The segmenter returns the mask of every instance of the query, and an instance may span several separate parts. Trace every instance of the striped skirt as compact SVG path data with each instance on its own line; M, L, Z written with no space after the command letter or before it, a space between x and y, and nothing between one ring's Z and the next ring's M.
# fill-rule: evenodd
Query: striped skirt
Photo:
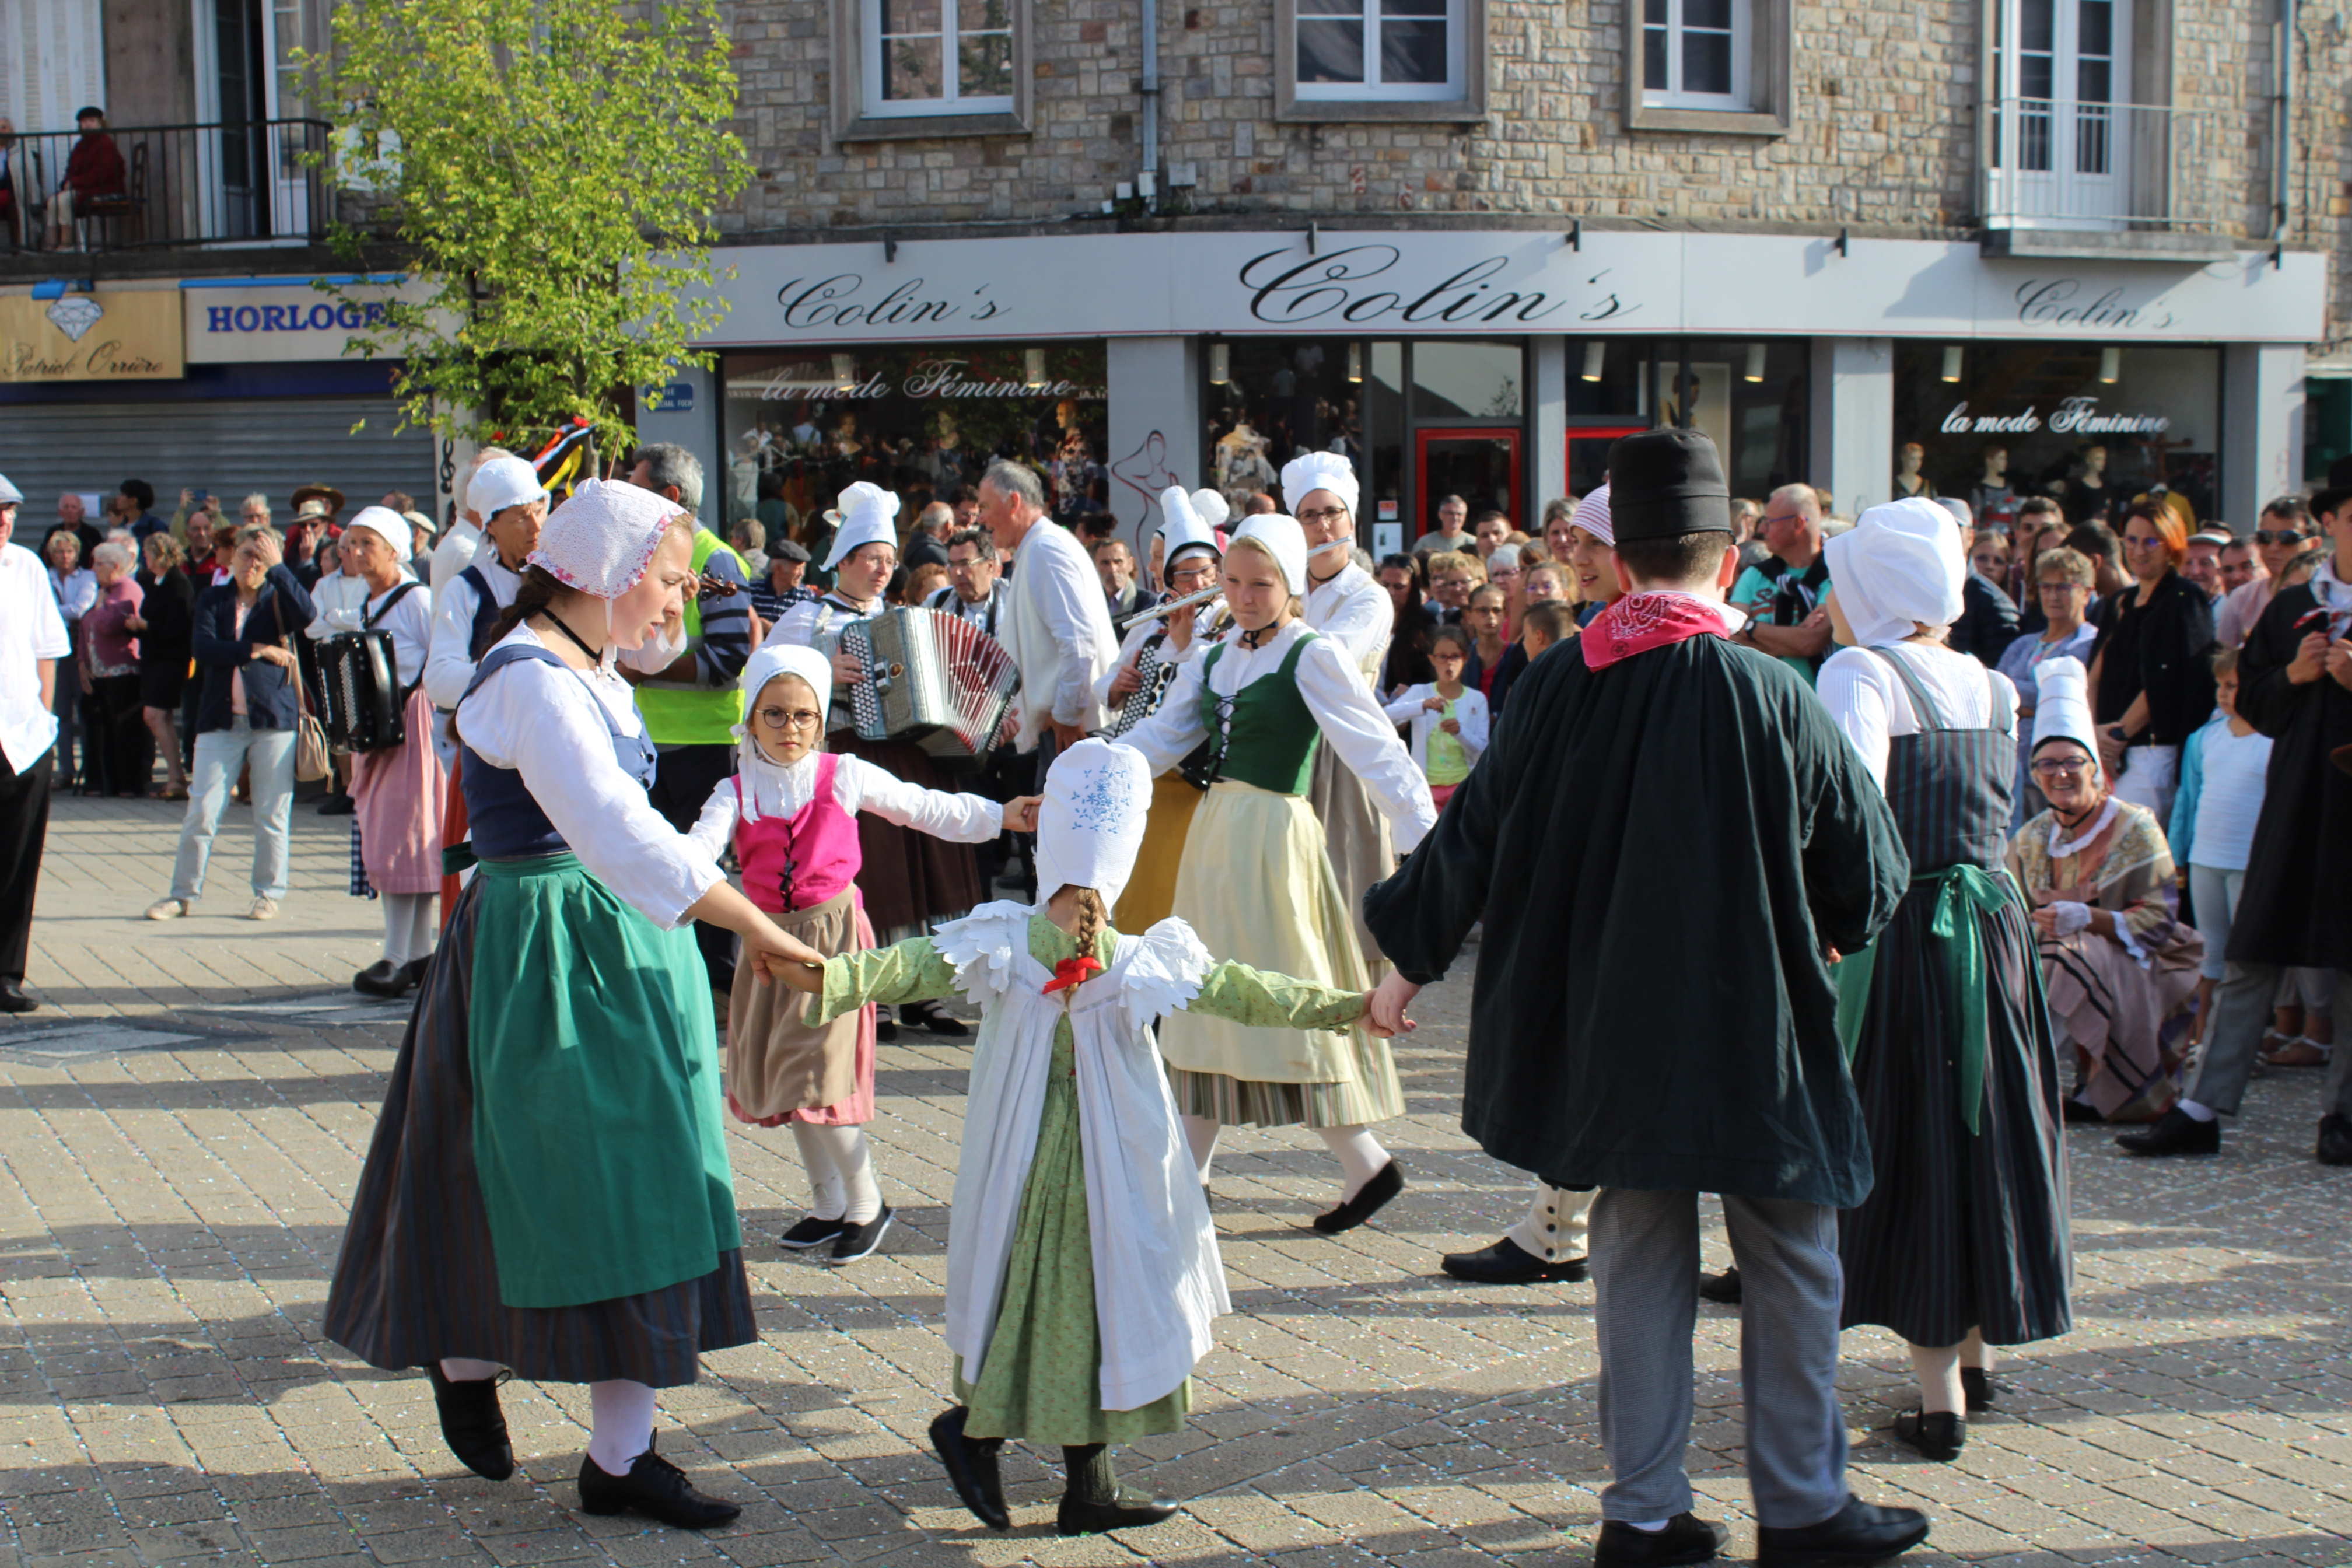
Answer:
M693 1384L701 1352L752 1342L758 1335L740 1249L724 1252L710 1274L640 1294L560 1308L514 1308L504 1305L475 1152L474 1097L468 1033L476 919L483 886L478 879L462 894L419 992L366 1162L331 1289L324 1327L327 1337L379 1368L402 1371L456 1356L499 1363L531 1381L581 1383L626 1379L662 1388Z
M1990 1344L2018 1344L2056 1337L2071 1327L2069 1202L2055 1048L2042 1003L2032 933L2022 901L2012 898L1990 913L1974 911L1985 957L1986 1058L1977 1132L1963 1121L1953 1020L1958 976L1930 927L1937 900L1923 883L1908 893L1875 945L1874 970L1852 1065L1874 1162L1875 1182L1864 1203L1841 1215L1840 1248L1845 1277L1842 1325L1881 1325L1921 1347L1949 1347L1977 1329Z

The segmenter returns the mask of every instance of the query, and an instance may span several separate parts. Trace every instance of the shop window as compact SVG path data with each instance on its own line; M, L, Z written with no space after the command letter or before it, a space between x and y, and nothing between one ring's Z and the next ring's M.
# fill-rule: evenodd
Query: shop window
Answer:
M2183 497L2200 520L2212 517L2217 494L2221 355L2219 349L2070 343L1911 342L1895 345L1895 450L1888 455L1896 493L1929 493L1967 499L1984 521L2004 524L2030 495L2057 499L2070 521L2112 521L2137 496L2162 488Z
M1790 121L1793 92L1790 67L1792 0L1633 0L1625 14L1626 124L1629 130L1775 135L1787 133Z
M1580 496L1603 482L1610 447L1620 436L1669 425L1697 429L1716 443L1733 494L1759 500L1780 486L1806 479L1809 351L1806 340L1706 340L1607 338L1568 343L1568 464L1570 490Z
M1029 0L832 0L835 68L832 74L836 137L844 142L967 134L1000 134L1027 131L1029 115Z
M1003 456L1036 468L1054 517L1073 528L1109 517L1106 348L1095 342L1039 346L982 344L945 347L856 347L834 351L779 350L722 355L723 434L729 469L724 514L730 522L749 515L798 529L830 507L851 482L867 480L901 496L900 523L908 526L923 506L976 487L990 459Z
M1486 103L1486 0L1276 0L1277 118L1287 120L1475 120L1484 117Z

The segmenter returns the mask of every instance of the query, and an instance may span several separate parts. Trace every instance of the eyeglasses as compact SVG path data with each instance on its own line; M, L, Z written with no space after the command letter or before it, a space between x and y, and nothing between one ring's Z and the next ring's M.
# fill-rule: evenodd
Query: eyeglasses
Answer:
M2089 761L2081 759L2045 759L2035 761L2032 765L2032 771L2037 777L2053 779L2084 775L2093 765Z
M1517 578L1523 574L1522 570L1516 567L1490 568L1489 581L1496 581Z
M2142 551L2165 548L2165 541L2158 535L2145 535L2141 536L2126 536L2122 542L2126 549Z
M2256 545L2275 545L2285 546L2299 543L2305 537L2299 530L2283 529L2271 531L2260 530L2254 531L2250 537Z
M789 710L779 707L770 706L758 709L755 715L761 724L767 728L781 731L815 727L822 721L823 714L812 710Z
M2053 582L2046 581L2036 584L2037 592L2043 594L2054 593L2067 595L2079 592L2089 593L2089 585L2069 581Z
M1303 524L1317 524L1343 520L1349 516L1346 509L1339 507L1302 510L1296 514L1297 521Z
M1181 570L1165 574L1166 580L1170 586L1192 591L1207 585L1213 578L1213 574L1206 569L1193 570Z

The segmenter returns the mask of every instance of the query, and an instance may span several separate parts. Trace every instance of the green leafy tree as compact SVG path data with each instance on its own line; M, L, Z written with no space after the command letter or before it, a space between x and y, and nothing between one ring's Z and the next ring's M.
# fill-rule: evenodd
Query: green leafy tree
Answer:
M446 435L527 437L583 416L596 425L599 445L625 446L624 389L668 382L677 365L709 363L687 346L724 317L709 263L715 212L740 193L750 173L744 150L729 127L738 86L716 0L665 0L643 7L603 0L348 0L334 12L331 50L308 58L323 103L340 106L333 177L371 221L338 226L337 239L355 263L372 240L396 239L416 286L353 339L362 353L404 361L393 387L407 420Z

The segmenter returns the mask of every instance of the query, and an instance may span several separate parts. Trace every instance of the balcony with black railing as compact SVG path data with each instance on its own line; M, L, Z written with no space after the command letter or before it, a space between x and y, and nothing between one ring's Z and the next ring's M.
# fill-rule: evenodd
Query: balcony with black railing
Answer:
M2226 253L2233 211L2226 193L2200 175L2215 164L2221 129L2212 117L2164 106L2043 98L2008 98L1986 102L1980 199L1988 249L2015 254L2162 252L2185 256L2210 250Z
M309 245L325 237L331 193L321 163L331 130L323 121L280 119L203 124L17 133L6 150L16 202L0 229L0 245L28 250L110 251L149 248Z

